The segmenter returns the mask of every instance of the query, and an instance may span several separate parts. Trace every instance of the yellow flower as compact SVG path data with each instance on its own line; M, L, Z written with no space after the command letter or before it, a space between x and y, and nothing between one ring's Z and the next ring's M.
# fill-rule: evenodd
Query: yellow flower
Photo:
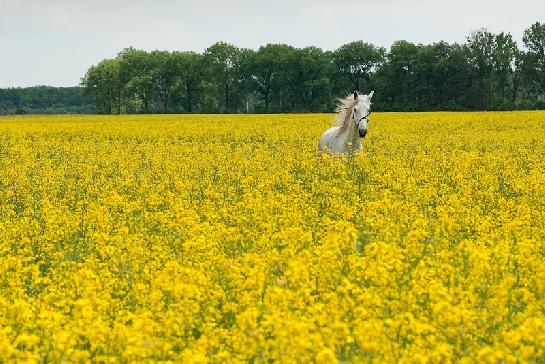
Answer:
M337 361L335 355L333 351L329 349L323 349L317 354L316 359L316 363L319 364L328 364L337 363Z
M539 362L545 355L545 269L543 247L545 204L545 136L544 111L507 113L376 113L362 152L351 155L316 155L316 142L333 117L325 114L280 115L38 116L0 118L0 362L182 362L193 363L284 362Z

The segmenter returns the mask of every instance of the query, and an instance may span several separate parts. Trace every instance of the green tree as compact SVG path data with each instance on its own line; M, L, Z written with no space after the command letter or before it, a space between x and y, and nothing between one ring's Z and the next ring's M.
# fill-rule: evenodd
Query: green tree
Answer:
M292 98L295 102L293 109L307 111L326 111L331 105L331 89L330 80L333 68L332 65L331 53L324 53L321 48L313 47L307 47L302 49L296 49L294 52L292 71L292 79L290 83L293 91Z
M245 112L250 112L250 105L255 98L255 84L252 73L252 65L255 55L255 51L251 50L252 49L241 48L240 51L239 65L237 71L236 83L238 96L238 103L241 104L241 110Z
M518 72L518 60L520 57L520 52L515 41L512 38L511 34L502 32L494 36L493 67L492 72L494 83L494 97L497 103L504 105L508 103L515 103L519 81Z
M168 108L179 81L179 71L177 68L176 60L173 54L167 51L161 51L157 50L150 53L149 56L151 60L150 62L153 67L151 71L152 81L156 89L156 94L161 104L162 112L167 114Z
M252 78L254 82L256 92L263 104L263 111L267 112L282 111L285 104L286 85L290 84L289 65L293 62L294 47L284 44L268 44L265 46L260 47L253 57Z
M469 61L473 68L475 75L473 89L473 105L479 109L485 109L489 104L491 98L492 86L492 73L494 68L495 56L495 36L484 28L472 32L467 38L467 46L469 50Z
M457 44L451 45L445 42L440 42L427 45L418 45L415 59L412 65L412 73L410 83L406 85L407 91L413 98L408 102L413 105L415 110L433 110L460 109L464 103L463 98L467 90L469 77L467 77L469 68L465 56L459 53L461 48ZM396 78L389 81L394 85L396 82ZM403 75L402 71L396 75Z
M106 59L91 67L81 81L81 85L85 87L87 91L94 99L98 110L103 113L111 114L115 112L120 114L122 110L122 91L123 85L120 76L120 62L116 59Z
M178 94L182 101L183 107L185 111L190 113L195 111L195 107L198 102L202 86L203 70L203 56L194 52L174 52L173 57L175 65L175 69L179 77L177 85Z
M538 22L536 22L523 32L523 43L526 51L523 56L524 58L524 74L531 97L536 99L544 95L545 91L545 25Z
M337 49L333 55L333 61L340 76L341 83L344 78L344 91L348 91L361 90L365 86L369 87L368 83L372 73L385 61L385 49L362 41L356 41L344 45Z
M444 97L443 98L446 109L455 110L461 110L469 108L470 102L467 90L471 87L472 79L471 65L469 63L469 49L464 45L458 44L454 44L450 45L448 55L445 61L446 83L443 87L444 93Z
M390 100L391 107L395 110L414 110L417 108L416 101L416 89L415 71L419 47L412 43L405 41L396 41L391 47L387 56L387 60L381 71L383 80L382 84L384 97Z
M205 50L204 58L208 67L208 71L209 77L212 83L217 85L219 92L222 96L222 106L221 108L223 112L231 112L236 109L236 105L232 101L234 90L239 70L241 52L239 48L224 42L218 42Z
M158 88L155 81L154 74L154 70L156 69L155 60L149 53L142 50L138 50L133 48L125 48L118 56L120 64L120 71L121 79L124 85L125 90L130 98L136 98L141 104L140 111L147 113L151 112L151 107L155 102Z

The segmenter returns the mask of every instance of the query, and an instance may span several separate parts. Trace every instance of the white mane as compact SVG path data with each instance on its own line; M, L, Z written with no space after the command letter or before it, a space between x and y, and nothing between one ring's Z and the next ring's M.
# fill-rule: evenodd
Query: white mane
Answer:
M339 99L336 109L337 115L335 116L335 120L333 126L339 127L338 135L345 131L348 126L350 122L350 116L355 105L360 101L366 104L370 109L370 102L367 95L359 95L358 99L354 99L354 94L350 93L343 99Z

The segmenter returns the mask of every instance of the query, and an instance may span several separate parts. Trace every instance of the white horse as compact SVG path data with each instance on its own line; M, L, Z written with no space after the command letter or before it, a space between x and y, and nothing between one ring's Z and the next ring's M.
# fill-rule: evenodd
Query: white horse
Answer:
M367 95L363 95L359 96L357 91L340 101L337 109L337 113L334 126L326 130L323 134L318 144L318 152L326 151L334 153L352 152L362 150L361 138L366 137L370 113L371 101L374 91L372 91Z

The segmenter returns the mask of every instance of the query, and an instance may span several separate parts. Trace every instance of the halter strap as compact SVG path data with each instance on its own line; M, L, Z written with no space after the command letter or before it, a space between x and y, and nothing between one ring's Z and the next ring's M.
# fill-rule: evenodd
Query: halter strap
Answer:
M366 119L370 116L371 112L370 109L367 114L359 119L356 123L356 120L355 119L353 120L355 125L358 125L360 121Z

